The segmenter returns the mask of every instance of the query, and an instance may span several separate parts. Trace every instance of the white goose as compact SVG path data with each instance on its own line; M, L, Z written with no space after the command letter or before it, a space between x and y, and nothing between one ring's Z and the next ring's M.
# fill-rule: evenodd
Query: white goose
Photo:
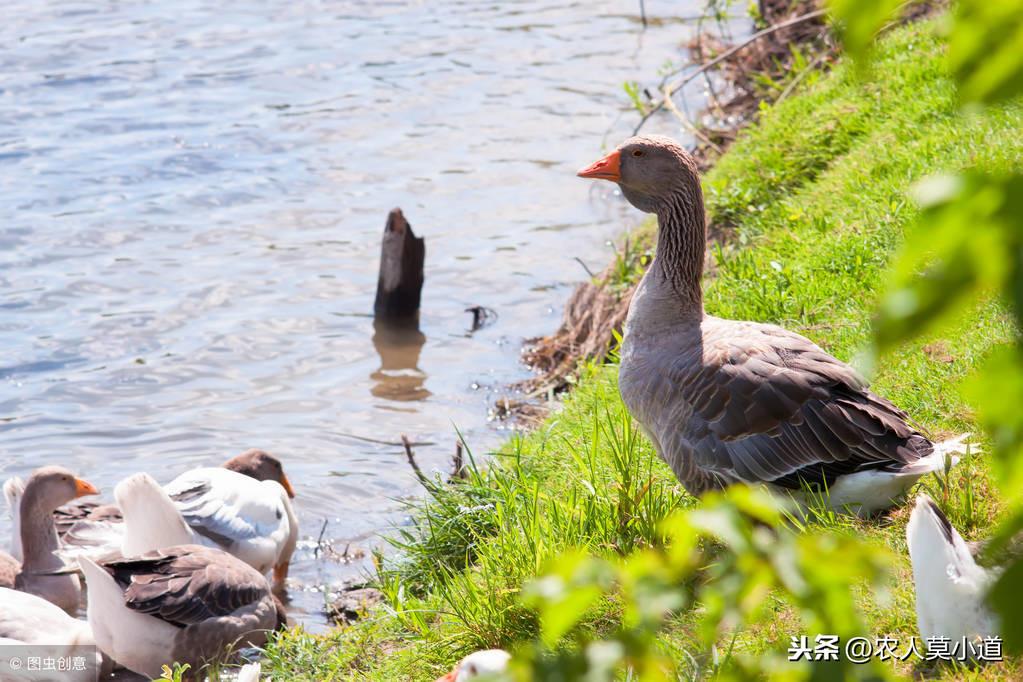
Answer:
M466 682L480 678L488 678L500 675L508 670L508 664L512 656L502 649L493 649L474 652L465 657L457 664L453 670L437 680L437 682Z
M49 655L70 657L92 655L95 642L89 625L68 615L64 610L37 596L6 588L0 588L0 673L3 680L36 680L51 679L30 671L24 671L20 677L12 672L9 664L10 658L23 656L23 651L16 651L12 657L5 655L5 645L45 645L52 648L48 651ZM100 662L96 660L86 671L62 671L59 679L71 682L93 682Z
M972 641L985 637L997 636L999 632L999 621L985 603L987 592L998 576L998 571L985 568L977 564L967 545L945 515L927 495L919 494L906 530L907 542L913 570L919 631L924 640L943 637L955 642Z
M87 557L79 559L88 590L88 620L99 649L119 664L151 679L160 676L162 666L177 662L190 665L190 674L199 674L204 664L239 646L260 646L265 643L268 633L287 624L283 608L273 596L265 577L243 562L221 550L194 545L185 545L97 564Z
M182 544L198 544L223 549L264 574L272 569L275 588L283 586L298 538L298 524L287 492L277 481L259 481L230 470L210 467L186 472L162 489L147 473L136 474L120 482L115 488L115 497L124 517L124 532L119 551L128 556Z

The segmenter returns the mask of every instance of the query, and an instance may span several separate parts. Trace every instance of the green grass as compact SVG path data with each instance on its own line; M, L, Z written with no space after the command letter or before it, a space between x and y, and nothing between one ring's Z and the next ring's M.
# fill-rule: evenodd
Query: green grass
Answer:
M998 110L984 120L960 117L952 85L943 72L943 48L928 23L900 28L883 41L871 79L863 83L843 66L769 112L736 143L704 180L712 223L728 237L716 253L716 267L706 286L707 312L726 317L775 322L801 332L840 358L852 361L869 340L871 312L884 281L884 271L917 213L906 191L922 175L974 165L991 169L1023 166L1023 114L1017 106ZM587 368L565 405L534 433L514 439L465 482L445 487L417 506L414 526L396 534L401 559L383 566L380 581L388 602L367 621L320 638L292 629L267 650L269 674L279 680L434 680L462 655L477 648L503 646L537 636L537 617L519 603L519 589L560 552L574 547L609 557L661 542L658 522L675 510L695 505L632 425L617 393L615 366ZM872 387L900 405L935 437L975 429L957 387L994 345L1009 340L1011 325L994 302L972 311L943 332L880 360ZM907 509L867 522L820 513L813 523L853 532L899 556L887 603L865 590L857 597L871 631L904 639L916 634L912 582L904 538ZM984 537L1001 511L983 456L970 458L945 477L931 477L924 483L969 540ZM801 632L799 615L780 597L770 614L735 636L734 649L747 654L787 648L790 636ZM1014 660L975 672L898 663L898 671L958 679L1023 679L1023 666ZM698 672L689 618L681 613L663 638L666 650ZM621 607L612 596L592 607L585 624L594 634L609 631L619 620ZM615 271L616 282L626 282L630 273Z

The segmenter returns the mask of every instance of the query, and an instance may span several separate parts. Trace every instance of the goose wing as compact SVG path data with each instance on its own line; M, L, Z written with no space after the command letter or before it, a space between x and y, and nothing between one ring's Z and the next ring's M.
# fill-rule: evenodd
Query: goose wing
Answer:
M178 627L185 627L212 618L230 615L236 611L266 598L270 589L263 576L243 562L220 550L197 545L182 545L174 548L147 553L141 556L106 562L103 566L124 590L125 605L130 609L153 616Z
M868 391L866 382L848 365L834 358L804 337L772 325L732 322L709 317L703 326L702 347L690 352L698 354L699 368L693 372L693 357L676 371L675 382L693 412L683 431L694 448L699 466L745 481L765 481L797 489L801 480L830 483L836 476L867 468L902 467L931 453L934 445L910 425L908 415L888 401Z
M281 533L287 524L280 493L274 494L274 483L261 482L239 473L221 468L204 468L186 472L164 487L185 520L196 533L223 547L250 540L269 537Z

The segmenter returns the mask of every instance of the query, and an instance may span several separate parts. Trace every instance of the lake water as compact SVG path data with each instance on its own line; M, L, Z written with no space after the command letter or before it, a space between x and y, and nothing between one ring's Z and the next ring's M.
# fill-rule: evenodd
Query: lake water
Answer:
M400 499L421 493L398 445L399 433L410 434L423 468L447 471L458 427L478 454L508 435L487 414L509 384L529 375L519 360L523 339L554 331L571 288L586 276L576 256L598 271L611 257L607 242L640 219L608 185L580 180L573 173L628 135L637 119L621 86L627 80L656 83L659 66L680 59L702 1L646 1L651 26L642 29L638 0L490 2L210 2L7 0L0 34L0 476L21 475L44 463L64 464L108 493L121 477L145 469L162 482L191 467L216 464L249 447L278 453L298 492L297 507L306 540L292 566L291 615L316 630L326 625L319 588L361 575L368 565L315 558L311 548L320 531L340 549L380 547L379 532L402 522ZM427 248L421 348L383 358L374 343L371 316L380 240L387 210L399 205ZM478 304L497 312L496 322L472 334L466 308ZM662 117L649 130L677 134L677 125ZM3 545L11 530L7 518L0 520Z

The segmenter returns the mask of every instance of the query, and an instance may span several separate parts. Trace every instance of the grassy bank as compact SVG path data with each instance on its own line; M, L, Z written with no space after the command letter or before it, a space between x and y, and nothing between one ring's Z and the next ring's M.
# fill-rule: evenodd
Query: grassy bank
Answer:
M1023 165L1023 113L1014 106L982 121L960 117L953 88L943 72L943 45L931 35L931 23L901 27L884 40L871 78L860 82L845 65L770 111L734 145L705 179L709 215L727 245L716 249L713 277L707 282L707 311L725 317L775 322L805 334L838 357L851 360L869 339L869 319L888 263L916 214L906 189L923 175L973 164L994 169ZM589 367L562 409L530 435L515 439L465 482L439 488L416 512L417 524L401 533L402 561L385 566L380 577L388 604L358 625L321 637L291 630L268 649L269 672L276 680L433 680L466 652L535 638L538 626L535 615L519 603L519 589L557 554L573 547L609 557L660 542L659 522L673 511L695 505L633 427L618 397L615 366ZM970 411L956 387L992 346L1009 338L1010 325L994 303L970 312L951 329L880 361L873 388L899 404L935 437L972 429ZM878 520L837 522L898 556L886 604L866 591L858 598L872 632L905 639L916 634L911 577L904 541L905 509ZM981 538L1000 510L983 458L969 458L944 483L932 478L925 482L967 539ZM735 637L739 651L785 650L790 636L801 632L798 616L780 597L763 620ZM1023 679L1023 667L1012 661L973 673L913 665L896 664L901 673L926 672L949 678ZM679 660L693 660L692 674L702 675L690 633L692 623L682 613L665 636L664 647ZM621 605L610 597L589 610L586 627L601 633L618 621Z

